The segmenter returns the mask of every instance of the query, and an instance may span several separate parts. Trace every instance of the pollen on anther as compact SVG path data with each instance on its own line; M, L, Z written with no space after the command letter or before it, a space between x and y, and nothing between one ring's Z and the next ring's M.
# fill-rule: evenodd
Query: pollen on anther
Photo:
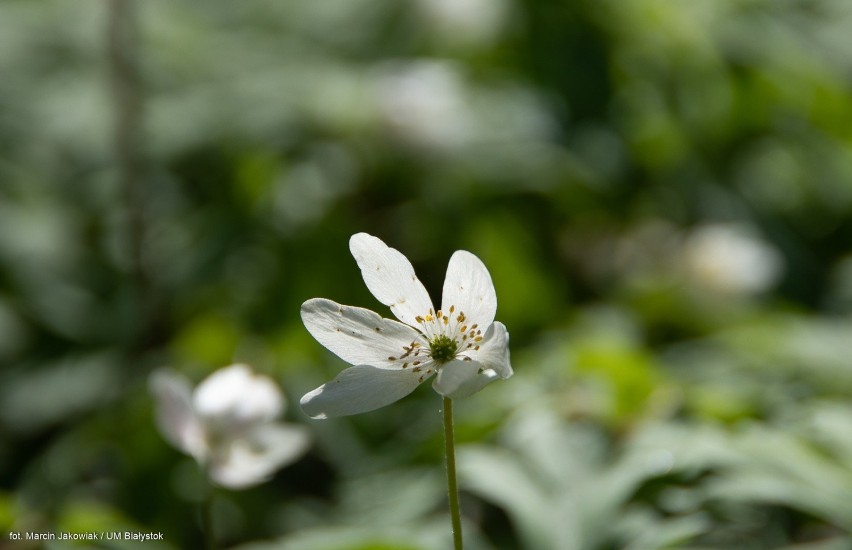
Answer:
M451 305L449 309L449 311L451 314L454 313L455 309L454 305Z
M415 366L416 366L420 364L422 362L418 361L415 361L411 364Z
M447 316L443 316L443 323L446 325L448 325L449 319Z
M381 331L381 330L379 327L375 327L375 332L380 333Z
M467 325L463 325L460 330L461 333L463 333L467 332Z
M397 360L397 358L393 356L389 356L388 359L389 361L393 361Z
M403 370L404 369L407 368L409 363L407 362L402 365Z
M478 351L480 349L480 345L476 345L474 348L474 350Z
M478 342L482 341L483 337L482 336L478 336L473 340L477 342Z
M424 322L424 318L423 317L418 315L418 316L415 317L415 319L418 323L422 323Z

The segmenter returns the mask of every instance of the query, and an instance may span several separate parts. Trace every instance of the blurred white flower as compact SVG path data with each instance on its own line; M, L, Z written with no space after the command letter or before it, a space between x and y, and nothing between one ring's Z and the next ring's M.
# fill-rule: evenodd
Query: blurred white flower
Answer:
M397 138L408 145L430 149L445 150L460 146L468 142L473 134L473 124L464 98L465 94L463 81L457 69L449 63L434 61L422 61L389 69L377 78L377 97L379 114L384 123Z
M466 251L456 251L450 259L444 284L441 310L435 311L430 298L406 257L377 238L361 232L350 239L350 249L360 268L367 287L378 300L387 306L402 323L382 317L367 309L341 305L330 300L317 298L304 303L300 312L306 328L325 347L353 366L344 370L333 380L306 394L301 400L303 411L315 418L350 415L370 411L389 404L409 394L423 381L436 374L433 387L439 394L452 398L464 397L474 393L497 378L507 379L513 374L509 357L507 328L494 320L497 304L495 291L489 272L477 257Z
M693 231L687 238L683 247L683 260L687 275L701 287L721 294L738 295L754 294L768 289L776 282L781 273L782 261L778 252L748 228L737 224L714 224L701 227Z
M417 7L429 24L433 27L441 41L452 45L469 46L485 46L497 38L506 20L508 12L508 2L504 0L417 0Z
M150 388L156 400L156 420L161 433L174 446L195 458L206 470L211 479L219 485L234 489L240 489L266 481L276 470L298 458L307 449L308 435L304 427L275 422L285 407L285 400L276 384L268 377L256 374L247 365L237 364L220 369L201 382L193 393L189 383L185 378L169 370L160 370L153 373L150 379Z

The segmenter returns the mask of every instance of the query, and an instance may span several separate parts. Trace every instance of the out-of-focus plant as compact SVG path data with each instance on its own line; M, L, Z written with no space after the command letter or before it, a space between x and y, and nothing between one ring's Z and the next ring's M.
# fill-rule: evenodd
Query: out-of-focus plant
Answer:
M248 365L237 364L220 369L208 377L192 392L188 381L174 372L163 370L155 372L150 381L151 391L156 399L156 418L158 426L164 437L177 448L193 457L213 482L230 489L242 489L267 481L276 470L295 460L305 452L308 442L307 430L303 427L275 422L285 408L285 399L271 378L255 374ZM212 514L212 493L208 492L203 514L205 532L210 548L214 547L216 539Z
M266 481L275 470L297 459L307 449L308 437L306 429L296 425L287 425L275 421L285 408L285 400L276 385L267 377L253 373L247 365L238 364L220 369L201 382L193 393L184 378L170 371L158 371L151 377L151 390L157 401L157 423L164 437L179 449L196 459L213 481L227 488L241 489Z

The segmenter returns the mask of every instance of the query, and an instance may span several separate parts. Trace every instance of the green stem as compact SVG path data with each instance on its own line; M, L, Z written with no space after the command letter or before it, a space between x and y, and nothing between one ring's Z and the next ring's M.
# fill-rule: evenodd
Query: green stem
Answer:
M453 404L451 399L447 397L443 397L443 411L445 446L449 502L451 516L454 547L455 550L462 550L463 546L458 487L456 474L455 453L453 425Z
M124 246L128 254L128 269L134 320L129 343L132 350L139 351L150 337L152 321L151 286L142 259L145 236L145 214L143 140L142 132L143 104L138 49L138 27L136 11L136 0L108 0L107 5L108 12L107 35L107 48L113 116L112 143L117 177L121 195L121 206L126 220Z
M216 550L216 542L214 530L213 515L213 509L214 487L209 482L204 500L201 505L201 516L202 528L207 550Z

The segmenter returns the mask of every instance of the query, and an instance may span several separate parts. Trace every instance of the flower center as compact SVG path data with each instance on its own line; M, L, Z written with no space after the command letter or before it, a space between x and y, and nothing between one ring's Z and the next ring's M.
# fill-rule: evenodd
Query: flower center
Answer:
M458 344L454 339L444 335L437 335L429 342L430 350L430 357L435 361L439 363L445 363L455 358L458 350Z

